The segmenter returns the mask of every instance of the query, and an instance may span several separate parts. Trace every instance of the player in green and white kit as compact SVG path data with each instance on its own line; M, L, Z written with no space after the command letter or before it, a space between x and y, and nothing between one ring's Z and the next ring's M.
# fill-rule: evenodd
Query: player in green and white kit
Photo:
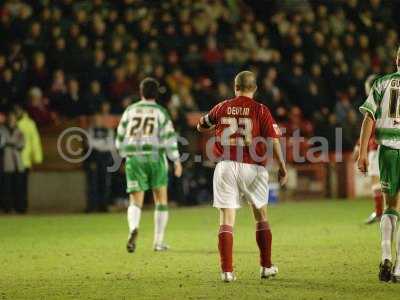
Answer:
M365 114L361 130L360 139L360 151L358 161L358 167L361 172L367 172L368 166L368 153L367 155L368 142L371 135L374 122L376 139L379 145L379 166L381 187L387 207L382 216L380 225L381 235L382 260L380 266L379 279L386 282L392 280L397 283L400 279L400 227L397 233L397 258L394 268L392 268L392 243L399 215L397 208L397 204L400 187L400 80L400 46L397 52L397 65L398 71L376 79L368 97L364 104L360 107L360 111Z
M129 106L122 115L117 132L116 147L122 157L126 158L125 166L127 186L127 192L130 196L130 202L127 212L127 217L129 228L129 236L127 247L127 252L134 252L136 248L136 243L145 191L151 189L155 203L154 222L154 251L168 250L168 246L164 242L164 234L168 219L167 193L168 171L167 157L174 162L175 176L180 177L182 173L182 168L179 158L179 153L177 145L177 137L172 122L166 109L155 102L158 94L159 84L154 78L145 78L140 85L141 100Z

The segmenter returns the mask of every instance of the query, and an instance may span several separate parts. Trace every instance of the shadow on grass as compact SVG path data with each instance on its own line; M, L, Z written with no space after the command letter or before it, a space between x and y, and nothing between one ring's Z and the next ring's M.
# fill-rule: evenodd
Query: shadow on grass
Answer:
M203 249L171 249L167 251L169 252L167 253L173 253L192 254L200 254L198 255L210 254L217 255L219 251L215 250ZM258 252L257 251L243 250L236 250L238 251L234 251L234 255L237 254L247 254L251 255L258 254Z

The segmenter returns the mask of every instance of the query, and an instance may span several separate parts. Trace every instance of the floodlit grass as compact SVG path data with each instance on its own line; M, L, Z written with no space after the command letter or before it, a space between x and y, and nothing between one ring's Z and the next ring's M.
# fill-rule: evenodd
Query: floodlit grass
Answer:
M380 254L378 225L366 226L361 222L372 210L372 200L338 201L327 200L306 203L286 203L271 207L269 212L273 235L273 262L278 265L280 273L276 279L261 281L258 276L258 252L255 241L254 224L248 208L239 210L234 238L234 257L237 281L230 284L220 283L217 247L217 211L211 208L172 209L167 239L172 249L165 253L156 253L151 250L153 227L152 211L145 211L142 218L137 253L129 254L124 250L127 234L126 218L124 214L25 216L0 216L0 299L76 298L93 299L370 299L398 299L400 290L400 285L379 283L377 275Z

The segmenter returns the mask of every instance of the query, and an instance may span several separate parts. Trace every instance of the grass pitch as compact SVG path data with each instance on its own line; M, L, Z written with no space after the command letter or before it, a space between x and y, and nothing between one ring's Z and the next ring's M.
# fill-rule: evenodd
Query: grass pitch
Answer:
M400 285L379 283L377 275L380 254L378 225L366 226L361 222L372 210L372 201L334 201L326 200L322 202L296 203L286 203L270 207L269 215L273 232L273 262L278 265L280 273L276 279L261 281L258 276L258 250L255 242L254 225L249 209L243 207L238 214L234 244L234 260L238 280L230 284L220 282L216 239L218 211L210 208L171 209L167 239L172 248L168 253L154 253L151 249L153 228L152 221L152 211L145 211L142 218L137 252L129 255L125 249L127 234L126 218L124 214L28 216L0 216L0 299L66 299L269 299L397 299L400 292Z

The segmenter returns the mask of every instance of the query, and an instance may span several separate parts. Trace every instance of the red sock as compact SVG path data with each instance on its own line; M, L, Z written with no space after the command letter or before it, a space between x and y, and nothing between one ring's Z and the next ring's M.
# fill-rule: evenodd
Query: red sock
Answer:
M374 192L375 210L377 216L380 217L382 215L383 211L383 196L381 190L379 189L380 190L375 190Z
M232 256L233 248L233 227L228 225L221 225L219 231L219 236L218 234L219 241L218 245L220 256L221 268L223 272L233 272L233 260Z
M257 223L256 232L256 240L259 248L260 254L260 265L263 267L270 268L272 265L271 260L272 238L272 234L269 225L270 224L266 221L262 221Z

